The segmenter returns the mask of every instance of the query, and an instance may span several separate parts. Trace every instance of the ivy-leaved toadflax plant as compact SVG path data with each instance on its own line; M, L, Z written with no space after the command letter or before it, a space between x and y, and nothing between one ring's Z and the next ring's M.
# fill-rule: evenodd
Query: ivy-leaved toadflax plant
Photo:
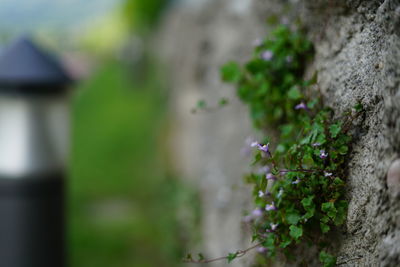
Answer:
M260 263L265 263L273 259L279 254L302 265L306 265L315 261L307 256L297 255L295 251L301 247L311 245L319 251L319 260L324 267L334 266L337 261L328 234L343 224L346 218L348 202L345 198L346 174L346 165L352 141L351 128L355 120L363 111L362 105L356 102L353 109L341 114L336 114L332 108L325 106L317 82L317 74L308 80L303 78L307 62L313 58L313 47L301 30L295 31L284 25L279 25L269 37L256 42L252 58L243 65L230 61L221 68L222 79L235 85L238 97L249 106L249 111L255 127L263 132L264 138L250 143L254 156L252 166L256 171L249 173L244 179L253 186L253 197L255 209L244 218L244 222L252 224L254 245L247 249L239 250L224 257L209 260L202 257L196 261L190 254L185 258L186 262L204 263L222 259L230 261L243 256L248 251L256 248L260 255ZM275 138L269 138L266 134L272 131Z

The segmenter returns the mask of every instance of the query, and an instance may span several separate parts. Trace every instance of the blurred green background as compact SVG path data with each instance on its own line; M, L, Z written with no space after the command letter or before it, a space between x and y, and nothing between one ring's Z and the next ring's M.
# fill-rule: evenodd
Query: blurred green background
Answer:
M79 83L72 96L72 137L69 185L68 192L68 232L69 266L75 267L172 266L178 266L188 235L192 236L196 221L196 194L173 175L172 168L165 164L168 153L166 144L168 132L167 109L168 91L162 86L163 82L156 62L146 45L147 41L168 3L162 0L107 0L95 1L73 0L58 1L42 0L24 0L17 6L13 0L4 0L0 5L0 42L4 45L22 33L28 32L40 43L69 58L73 55L79 54L75 67L86 69L91 74ZM190 207L183 205L191 202Z
M103 66L91 79L83 84L74 100L70 192L70 244L71 266L175 266L182 254L180 249L179 230L176 214L183 193L177 181L167 178L162 161L162 152L163 124L165 117L165 105L159 91L154 88L134 88L134 84L128 79L124 69L119 63L109 62Z

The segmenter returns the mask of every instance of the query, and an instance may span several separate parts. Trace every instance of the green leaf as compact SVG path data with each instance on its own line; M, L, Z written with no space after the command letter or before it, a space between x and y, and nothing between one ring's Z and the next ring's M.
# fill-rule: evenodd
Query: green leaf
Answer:
M308 210L306 209L314 205L313 201L314 195L312 195L308 196L309 197L303 199L301 202L305 209Z
M203 261L205 258L203 254L202 253L198 253L198 259L199 261Z
M341 200L336 203L337 213L335 219L334 217L334 221L335 225L339 225L343 224L347 216L347 211L348 205L347 201L343 200Z
M238 253L237 252L235 253L229 253L227 257L228 264L229 263L231 262L237 257Z
M322 144L326 143L326 138L325 134L321 133L319 134L318 134L316 139L315 140L316 143Z
M330 229L330 227L326 224L322 222L321 221L320 225L322 233L327 233Z
M263 243L263 246L269 249L270 250L272 250L275 246L275 238L273 234L269 234Z
M312 155L312 153L308 152L304 154L303 157L303 164L310 165L312 165L314 161Z
M315 210L315 208L313 208L311 209L304 214L302 218L305 219L309 219L314 216Z
M220 107L227 105L229 102L229 100L225 98L221 98L219 101L219 103L218 103Z
M336 177L333 181L333 184L338 185L344 185L344 181L339 178Z
M306 214L303 215L303 219L308 219L314 216L315 210L315 204L313 202L314 195L311 195L306 198L304 198L301 202L305 210L307 211Z
M257 153L254 158L253 162L250 164L255 165L262 160L262 156L261 153Z
M300 141L300 145L301 143L302 145L311 143L311 139L313 136L313 134L311 134L307 135L304 139L303 137Z
M307 107L311 109L313 109L316 105L318 103L318 99L313 99L307 103Z
M329 218L328 216L324 216L319 220L324 223L328 223L330 219Z
M321 210L325 212L331 211L330 210L335 208L334 205L334 203L332 202L326 202L321 205Z
M337 209L347 209L348 205L348 202L345 200L341 200L337 202L336 205Z
M296 211L291 211L286 214L286 221L290 224L296 225L299 221L301 218L300 214Z
M232 61L227 63L221 67L221 74L223 81L228 82L234 82L234 83L238 82L241 78L241 69L239 65L235 62Z
M332 267L336 265L336 257L324 251L321 251L319 255L319 258L324 267Z
M281 242L279 246L280 248L284 248L291 244L292 241L289 236L288 236L284 234L282 234L281 237L282 242Z
M334 219L334 224L337 226L342 225L344 222L346 218L346 212L344 211L342 212L338 212L335 218Z
M333 202L326 202L321 205L321 210L326 213L329 217L334 218L337 212L337 209L335 207Z
M279 107L275 107L274 109L273 116L276 120L280 119L282 117L283 113L283 109Z
M346 155L348 151L348 146L342 145L344 146L342 146L338 149L338 153L342 155Z
M339 133L341 131L341 127L340 123L335 123L337 124L332 124L329 128L330 133L332 138L336 138L336 137Z
M298 226L292 225L289 227L290 231L289 233L291 237L292 237L296 240L297 240L302 236L303 232L302 226Z
M282 136L289 136L292 132L294 128L294 125L292 124L285 124L287 125L283 125L281 128L281 132Z
M284 153L286 150L285 146L281 144L280 144L276 147L276 151L280 153Z
M300 91L297 86L293 86L288 92L287 95L289 99L297 100L301 98L302 96L301 92Z
M199 100L196 105L198 107L196 108L202 109L206 108L207 105L205 100Z
M363 110L363 106L359 101L354 107L354 108L357 112L361 112Z
M317 83L318 77L318 73L319 72L315 71L312 77L309 81L309 84L312 85Z
M269 90L269 84L265 82L261 84L262 85L258 87L260 88L257 90L257 96L263 97L267 95Z

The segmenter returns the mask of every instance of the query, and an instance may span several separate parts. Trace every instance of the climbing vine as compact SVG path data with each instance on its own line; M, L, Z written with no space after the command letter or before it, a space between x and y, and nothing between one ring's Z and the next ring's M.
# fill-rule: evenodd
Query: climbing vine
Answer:
M243 65L230 61L221 68L222 80L236 85L237 94L242 101L248 105L254 126L267 136L261 141L254 140L248 143L254 150L254 158L252 165L255 171L246 176L246 181L255 186L253 190L255 209L245 217L245 221L252 224L254 246L266 259L275 257L278 253L286 255L290 259L294 256L293 251L303 243L316 246L320 251L319 258L324 267L334 266L337 258L330 254L331 250L327 234L345 221L348 203L344 197L346 178L346 162L352 138L350 132L353 120L361 113L362 107L359 103L351 110L339 116L330 108L325 106L316 83L316 75L308 80L303 79L306 63L313 57L313 47L301 31L293 31L281 24L267 39L255 41L253 57ZM249 250L241 250L221 258L230 261L245 254ZM196 261L189 254L186 262L211 262L202 256ZM264 133L272 133L270 138Z

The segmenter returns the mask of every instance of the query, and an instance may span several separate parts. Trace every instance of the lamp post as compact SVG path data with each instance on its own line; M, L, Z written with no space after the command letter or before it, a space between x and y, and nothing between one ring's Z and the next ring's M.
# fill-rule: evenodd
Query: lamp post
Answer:
M40 49L28 39L23 38L18 40L0 53L0 267L60 267L65 266L64 221L64 193L65 161L68 148L68 102L66 90L71 80L54 58Z

